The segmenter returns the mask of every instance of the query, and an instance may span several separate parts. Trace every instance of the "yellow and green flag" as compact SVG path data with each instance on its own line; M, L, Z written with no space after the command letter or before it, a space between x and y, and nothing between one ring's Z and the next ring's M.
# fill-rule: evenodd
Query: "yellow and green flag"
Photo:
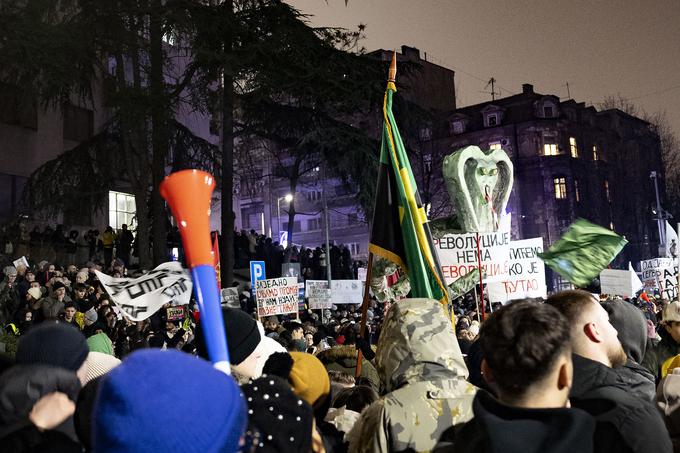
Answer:
M397 62L393 59L383 105L384 119L379 174L369 250L375 255L391 260L405 269L408 274L412 297L436 299L448 306L449 300L425 211L420 199L407 154L392 112L392 99L396 89L394 78Z

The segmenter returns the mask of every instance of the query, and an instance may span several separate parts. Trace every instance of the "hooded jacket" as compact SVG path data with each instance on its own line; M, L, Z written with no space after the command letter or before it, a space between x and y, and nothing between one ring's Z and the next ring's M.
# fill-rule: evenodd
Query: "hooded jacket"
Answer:
M72 416L53 430L41 432L31 424L28 415L37 401L47 394L58 391L66 394L71 400L75 402L81 386L76 374L72 371L44 365L26 364L14 366L0 376L0 450L13 452L44 451L81 451L76 435Z
M570 394L571 406L585 410L596 418L595 451L647 453L645 452L670 453L672 449L670 438L660 414L654 404L631 392L628 383L618 375L616 371L598 362L573 354L573 384Z
M560 408L533 409L510 407L499 402L486 392L478 391L473 404L474 418L465 424L449 428L444 434L433 452L437 453L570 453L575 452L588 453L593 451L593 436L595 428L595 421L592 416L578 409Z
M661 376L660 370L662 365L667 359L676 355L680 354L680 346L665 329L662 326L659 330L659 335L661 339L658 343L649 345L647 349L641 365L653 374L657 382L660 380Z
M382 399L375 402L364 411L352 431L349 452L397 452L413 451L420 452L432 450L443 432L452 425L468 421L472 418L472 402L477 389L466 381L468 373L450 320L444 308L438 301L431 299L404 299L392 305L386 317L378 344L376 359L377 370L386 393Z
M353 345L341 345L339 346L334 346L317 354L317 358L323 363L327 370L332 370L344 372L354 376L356 372L357 356L357 348ZM366 378L371 384L371 386L377 393L380 388L380 378L376 369L371 362L363 358L362 362L361 377Z

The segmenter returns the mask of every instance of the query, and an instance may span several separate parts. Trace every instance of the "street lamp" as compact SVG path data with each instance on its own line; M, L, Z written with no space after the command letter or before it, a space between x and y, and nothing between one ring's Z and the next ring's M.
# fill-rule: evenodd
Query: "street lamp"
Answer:
M289 193L282 197L278 197L277 200L277 220L278 230L279 240L281 239L281 235L280 208L280 201L283 200L289 203L294 199L293 195Z

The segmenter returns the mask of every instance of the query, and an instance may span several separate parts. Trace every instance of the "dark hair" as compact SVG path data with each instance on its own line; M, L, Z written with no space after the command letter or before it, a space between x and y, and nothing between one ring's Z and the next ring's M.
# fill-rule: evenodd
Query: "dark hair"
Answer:
M298 322L294 321L283 322L283 327L288 331L292 333L294 331L299 329L304 330L304 328L302 324Z
M335 408L340 408L344 406L349 410L361 413L363 409L370 405L379 398L378 395L371 387L361 385L341 390L336 396L331 406Z
M580 290L569 290L556 293L550 296L546 301L546 303L556 308L567 320L570 325L575 325L579 318L584 312L594 301L594 297L588 292Z
M482 325L479 338L480 346L484 357L494 376L494 380L501 392L511 395L522 396L531 385L541 380L550 372L555 361L563 353L570 350L570 328L566 319L555 307L526 300L518 300L495 311Z
M75 303L71 301L64 303L64 309L71 308L76 308L77 311L77 307Z

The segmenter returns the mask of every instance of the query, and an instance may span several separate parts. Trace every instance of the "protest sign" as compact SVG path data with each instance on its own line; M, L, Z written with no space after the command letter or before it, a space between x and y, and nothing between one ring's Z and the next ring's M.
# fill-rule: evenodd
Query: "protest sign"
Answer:
M167 320L170 321L180 320L184 318L184 311L182 307L169 307L166 311L167 316Z
M357 279L363 282L365 282L367 277L367 268L362 267L357 269Z
M282 277L273 279L261 280L256 281L256 293L258 317L291 313L297 313L298 309L299 287L296 277Z
M467 234L447 234L440 238L434 240L435 249L438 254L442 272L447 285L455 281L478 267L478 237L476 233ZM510 242L510 231L499 231L497 232L479 234L479 248L481 256L481 263L485 282L496 282L506 280L509 272L507 264Z
M633 297L639 289L643 286L635 271L630 269L626 270L605 269L600 272L600 292L603 294L616 295L624 297Z
M329 309L332 307L331 296L331 292L328 287L328 280L308 280L305 282L306 286L306 293L308 300L310 309Z
M544 262L537 255L543 251L543 238L535 238L516 241L511 241L508 251L507 261L503 266L508 268L507 278L499 282L492 282L487 284L487 291L490 301L504 303L508 301L521 298L546 297L547 293Z
M654 258L656 259L645 260L640 262L641 274L641 278L645 290L653 291L660 288L660 282L663 272L663 268L673 268L673 258Z
M363 300L363 282L356 280L332 280L331 285L331 302L336 305L343 304L361 304Z
M233 308L240 308L240 303L238 291L238 287L230 287L226 288L222 288L220 292L221 296L221 304Z
M13 263L14 267L18 269L19 266L23 266L27 268L29 267L28 261L27 260L25 256L22 256L22 257L18 259L13 261Z
M300 275L300 263L283 263L281 266L281 275L284 277L295 277L299 279Z
M669 266L664 267L661 269L660 282L660 293L662 298L670 300L674 300L677 299L678 283L677 279L678 269L677 264L674 263Z
M96 275L107 293L111 296L111 300L120 308L124 315L134 321L141 321L148 318L160 309L164 304L183 305L188 304L193 286L189 275L179 262L166 262L140 277L136 278L115 278L95 270Z

